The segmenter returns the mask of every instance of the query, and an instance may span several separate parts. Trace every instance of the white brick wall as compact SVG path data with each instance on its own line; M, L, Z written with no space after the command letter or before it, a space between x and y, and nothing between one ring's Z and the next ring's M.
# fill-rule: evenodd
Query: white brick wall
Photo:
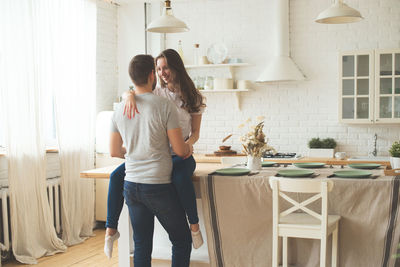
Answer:
M313 21L318 13L330 5L331 0L290 0L290 33L291 54L295 61L307 77L307 81L284 83L254 84L254 91L242 93L242 110L238 111L235 106L235 96L228 93L206 95L208 108L203 117L200 139L194 148L197 153L209 153L217 150L221 139L229 133L234 133L234 137L227 141L236 150L241 150L239 139L240 132L237 126L249 117L254 119L260 115L265 116L265 131L272 145L279 151L306 153L308 140L313 137L334 137L338 142L337 151L347 151L351 155L365 155L372 150L373 134L378 133L378 155L388 155L387 151L392 141L400 139L400 125L347 125L338 123L338 52L344 50L390 48L400 48L400 0L371 0L365 1L349 0L345 2L360 11L365 19L359 23L340 25L330 25L318 24ZM205 54L205 49L215 42L224 42L229 50L229 56L242 58L245 62L249 62L253 66L237 69L235 78L255 80L267 64L273 53L272 16L273 9L272 0L253 0L249 1L235 0L222 0L218 1L173 1L174 14L187 23L190 29L189 33L171 34L167 35L167 47L177 48L178 40L182 40L185 59L189 65L192 61L193 43L199 43Z
M96 65L97 73L97 77L96 84L97 82L96 99L96 113L106 110L112 110L113 106L113 102L117 101L118 82L117 69L117 6L114 5L101 0L97 1L97 67Z

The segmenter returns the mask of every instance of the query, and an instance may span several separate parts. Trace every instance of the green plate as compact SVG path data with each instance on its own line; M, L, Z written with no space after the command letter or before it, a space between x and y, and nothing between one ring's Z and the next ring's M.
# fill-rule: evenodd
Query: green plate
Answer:
M250 173L250 170L246 168L226 168L222 169L219 169L215 171L216 174L223 175L235 176L246 175Z
M314 171L309 170L297 169L289 169L287 170L280 170L279 169L278 174L285 177L306 177L310 176L314 174Z
M293 163L294 166L301 168L320 168L325 166L325 163L315 162L306 162L302 163Z
M262 167L271 167L275 165L277 163L275 162L263 161L262 163Z
M352 164L348 164L349 167L357 169L373 169L378 168L382 165L374 163L354 163Z
M336 171L334 172L335 176L343 178L367 178L372 175L372 172L368 171L360 170L339 170L341 171Z

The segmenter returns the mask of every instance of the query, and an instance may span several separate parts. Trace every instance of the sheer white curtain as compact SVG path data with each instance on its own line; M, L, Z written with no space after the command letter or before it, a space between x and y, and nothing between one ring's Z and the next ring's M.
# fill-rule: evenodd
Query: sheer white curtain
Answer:
M50 59L48 52L50 48L46 38L49 32L48 23L49 6L43 1L26 1L0 0L0 38L1 64L0 68L1 108L5 122L7 155L9 163L9 183L13 253L18 261L30 264L36 263L36 258L65 250L66 248L62 241L57 237L54 227L47 196L46 186L44 128L44 109L45 96L50 94L51 84L47 78L51 67L48 63Z
M96 6L94 2L76 0L62 1L61 12L54 15L59 22L68 21L68 25L63 23L54 29L55 41L54 49L56 57L56 66L54 72L56 87L55 94L56 122L61 164L62 190L62 216L63 238L66 245L72 245L82 242L85 237L92 235L94 219L94 190L93 181L79 178L79 172L93 168L94 156L94 135L96 68Z
M79 178L79 170L93 168L93 127L95 92L96 2L80 0L0 0L0 110L5 121L7 155L9 162L9 183L13 253L20 262L31 264L36 263L36 258L66 250L63 240L58 239L54 227L46 192L44 127L45 107L54 95L56 104L57 125L62 171L62 217L63 237L65 244L72 245L82 241L84 237L92 234L94 202L93 183Z

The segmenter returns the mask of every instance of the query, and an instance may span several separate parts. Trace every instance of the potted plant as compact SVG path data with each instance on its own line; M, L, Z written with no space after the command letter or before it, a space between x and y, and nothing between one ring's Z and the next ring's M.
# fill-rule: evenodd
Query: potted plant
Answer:
M395 141L392 145L390 149L389 150L390 156L391 154L390 161L392 169L399 169L400 167L400 143L399 141Z
M320 138L313 138L308 142L309 152L309 157L319 157L334 158L335 148L337 145L336 141L332 138L326 138L321 140Z

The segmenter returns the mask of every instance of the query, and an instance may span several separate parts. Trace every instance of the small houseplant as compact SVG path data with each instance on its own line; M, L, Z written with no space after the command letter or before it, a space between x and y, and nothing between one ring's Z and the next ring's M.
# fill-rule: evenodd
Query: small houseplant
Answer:
M335 140L332 138L326 138L321 140L320 138L313 138L308 142L309 152L309 157L323 157L332 158L334 155L337 144Z
M400 168L400 143L399 141L395 141L392 145L390 149L389 150L390 156L391 154L390 161L392 169L396 169Z

